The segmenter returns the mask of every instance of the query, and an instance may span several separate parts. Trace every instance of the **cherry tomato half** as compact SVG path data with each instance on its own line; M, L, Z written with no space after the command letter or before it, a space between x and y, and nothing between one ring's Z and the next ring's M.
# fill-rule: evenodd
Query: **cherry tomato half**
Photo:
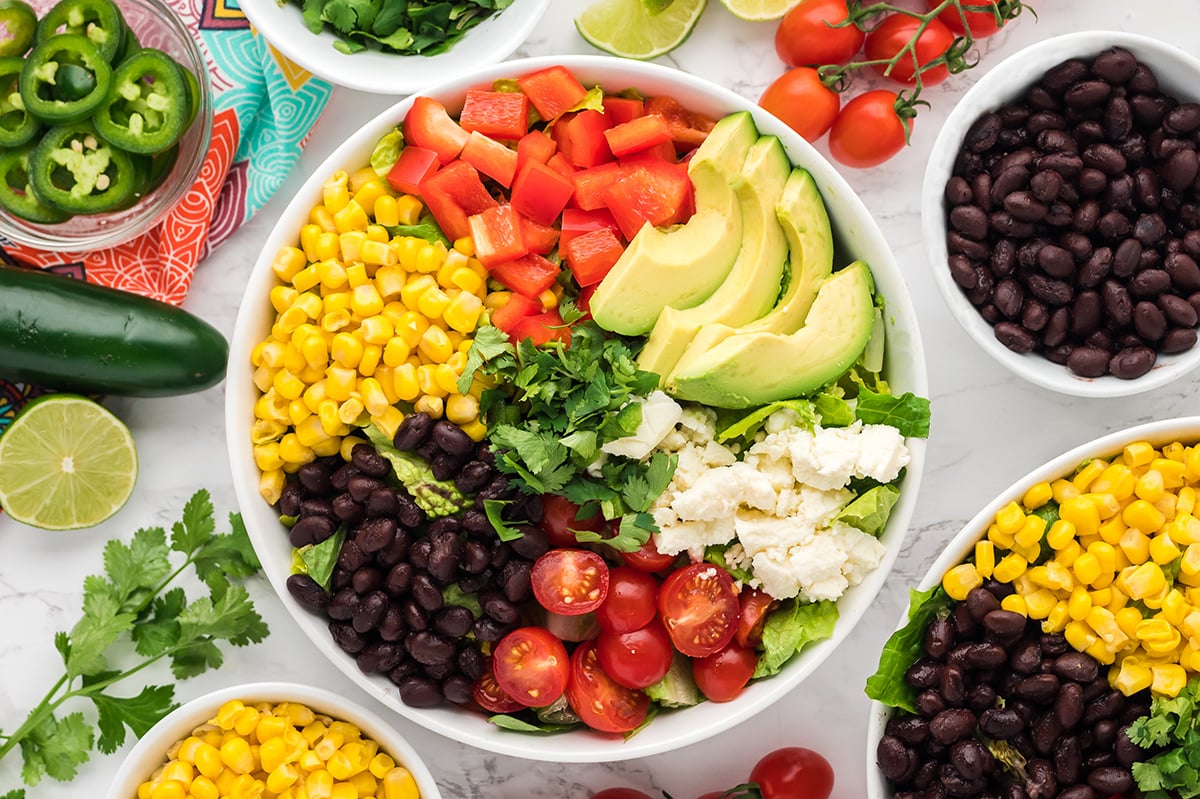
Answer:
M744 648L754 648L761 642L763 625L767 614L775 601L770 595L757 589L744 587L738 595L740 611L738 626L734 637L735 643Z
M605 520L597 513L583 519L577 518L580 507L564 497L552 494L545 494L541 496L543 515L540 526L546 532L552 546L559 547L573 547L579 544L572 530L580 530L598 533L605 528Z
M595 613L597 622L604 632L616 634L626 633L642 628L656 616L656 599L659 583L651 574L626 566L611 569L609 573L609 587L606 598Z
M703 657L722 649L732 638L738 625L739 609L735 586L728 572L711 564L699 563L686 566L671 573L660 588L658 596L659 613L674 645L681 653L693 657Z
M755 651L731 643L727 646L714 654L693 661L693 674L698 687L705 697L714 702L729 702L740 694L752 676L757 665L758 657Z
M915 18L902 14L893 14L887 18L867 36L865 48L866 57L870 60L891 59L905 47L916 35L921 23ZM945 53L955 39L954 34L943 24L936 19L930 21L917 40L915 47L916 61L922 66L921 78L925 87L942 82L950 75L944 64L926 70L923 66ZM915 84L916 66L911 52L905 52L886 76L893 80L906 85ZM882 74L886 73L886 64L873 67Z
M1001 25L997 24L994 13L979 11L963 11L961 16L957 8L950 6L938 15L938 19L957 35L963 35L965 31L963 20L964 15L972 36L977 39L984 38L993 35L1000 30ZM970 0L964 5L997 5L1000 0ZM942 0L926 0L927 7L931 10L941 4Z
M674 565L678 559L678 555L669 555L658 552L652 538L638 549L630 552L622 552L618 553L622 562L626 565L639 570L652 573L662 571Z
M750 781L758 784L765 799L827 799L831 795L834 783L834 772L828 761L820 754L810 749L799 747L786 747L771 752L761 758L751 771Z
M551 704L563 694L569 679L569 658L561 641L548 631L539 627L523 627L512 631L497 642L493 656L493 667L495 679L500 688L514 700L527 707L539 707Z
M672 663L674 651L669 637L661 622L653 620L640 629L621 634L602 633L596 640L597 655L604 670L615 682L628 688L639 689L653 685L665 676Z
M580 644L571 655L570 677L566 690L567 700L571 707L585 724L593 729L603 732L621 733L635 729L644 721L648 711L650 699L644 692L623 687L612 680L604 671L599 662L594 641L587 641Z
M592 795L591 799L651 799L653 798L638 790L626 788L612 788L603 790L598 793Z
M524 705L514 699L505 692L496 681L494 673L489 669L476 680L472 690L472 696L475 702L488 711L494 713L512 713L524 709Z
M829 148L831 155L840 163L850 167L863 168L875 166L884 162L900 151L906 144L905 126L894 108L898 96L893 92L885 90L874 90L853 98L840 112L830 131Z
M783 17L775 33L775 49L780 59L791 67L846 63L861 49L866 34L856 26L834 27L829 23L835 24L847 20L848 14L846 0L802 0Z
M605 601L609 587L609 568L602 558L592 551L576 549L554 549L543 555L534 563L531 574L532 590L538 602L547 610L564 615L581 615L593 611Z
M759 105L782 121L808 141L815 141L827 132L837 116L840 105L840 95L823 85L816 70L809 67L797 67L786 72L769 85L760 99Z

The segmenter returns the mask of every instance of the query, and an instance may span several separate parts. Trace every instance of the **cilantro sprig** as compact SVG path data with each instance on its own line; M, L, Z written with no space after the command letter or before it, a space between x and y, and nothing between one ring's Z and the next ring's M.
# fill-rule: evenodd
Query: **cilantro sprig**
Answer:
M1149 799L1193 799L1200 796L1200 677L1193 677L1175 698L1154 696L1150 714L1135 720L1128 729L1128 737L1142 749L1158 750L1144 761L1132 764L1132 773L1141 795Z
M168 661L176 681L192 677L223 664L224 656L218 644L223 641L238 647L262 641L269 631L241 582L261 569L239 514L229 515L230 533L215 534L214 510L208 492L200 490L187 502L180 521L174 524L169 537L161 526L138 530L128 544L113 539L103 548L104 574L88 576L84 582L83 615L70 631L57 633L53 641L64 663L64 672L16 730L0 734L0 760L19 747L23 759L22 780L32 787L46 777L61 781L71 781L94 749L109 755L124 744L127 729L139 738L176 707L173 685L148 685L132 696L109 693L118 684L160 661ZM183 588L173 585L190 567L208 591L206 595L189 601ZM91 701L97 717L94 726L83 711L59 712L65 703L81 699ZM24 792L18 789L4 794L2 799L22 799ZM128 643L140 659L129 666ZM177 564L171 555L183 556Z

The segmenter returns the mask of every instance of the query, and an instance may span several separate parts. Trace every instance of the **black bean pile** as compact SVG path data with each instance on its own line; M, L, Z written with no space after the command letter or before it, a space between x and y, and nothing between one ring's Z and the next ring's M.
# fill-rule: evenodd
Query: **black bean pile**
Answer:
M508 500L505 517L540 521L541 500L518 493L496 469L489 448L474 443L460 428L446 421L434 422L426 413L407 416L394 437L397 448L419 453L439 480L453 480L459 490L475 499L462 513L430 519L407 492L388 483L391 466L370 444L355 445L349 464L336 456L317 460L302 467L284 489L278 508L283 515L299 517L288 533L293 546L321 543L346 523L348 532L332 576L330 595L308 575L294 574L287 581L289 592L299 603L327 615L333 640L355 659L362 672L386 674L398 687L402 701L417 708L470 701L473 684L488 667L479 644L496 642L521 623L520 605L532 596L530 585L532 562L549 548L545 534L535 527L525 527L523 536L509 543L501 542L483 510L485 499ZM451 585L476 598L484 613L478 618L466 606L445 603L443 589Z
M1061 634L1042 634L1040 623L1001 608L1000 601L1013 588L990 580L986 587L974 589L947 617L933 620L924 633L924 657L910 667L904 678L917 693L918 716L899 712L889 721L877 748L877 764L895 788L894 799L943 799L950 796L989 799L1101 799L1130 791L1134 785L1129 765L1145 756L1125 732L1132 721L1149 713L1148 692L1128 698L1110 688L1101 665L1091 656L1072 650Z
M946 187L949 263L952 277L1006 347L1018 353L1035 352L1083 377L1137 378L1149 372L1160 354L1180 353L1196 345L1200 289L1200 103L1182 102L1160 91L1154 72L1125 50L1113 47L1091 60L1071 59L1049 70L1023 97L979 118L967 133Z

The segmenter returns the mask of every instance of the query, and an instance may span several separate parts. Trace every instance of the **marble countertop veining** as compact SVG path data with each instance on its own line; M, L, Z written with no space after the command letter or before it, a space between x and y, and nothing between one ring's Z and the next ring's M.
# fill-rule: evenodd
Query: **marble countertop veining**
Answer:
M865 734L868 703L861 689L902 609L907 591L924 573L947 540L987 501L1037 464L1099 434L1146 421L1196 413L1200 375L1193 375L1151 394L1116 400L1084 400L1060 396L1020 381L980 352L951 319L931 280L920 236L919 197L923 168L942 119L979 73L1022 47L1050 36L1090 28L1142 32L1195 52L1200 6L1192 0L1031 0L1040 11L981 44L982 66L925 91L932 107L920 112L910 149L879 169L845 172L893 246L919 314L928 360L934 416L927 465L916 514L897 566L870 612L836 653L786 699L732 730L674 753L612 764L572 765L530 762L484 752L449 741L392 715L432 769L447 799L585 798L598 789L624 785L650 792L664 789L681 799L740 783L760 755L779 745L805 745L823 751L837 770L836 798L853 799L864 794ZM210 488L220 517L236 509L224 442L222 387L182 398L110 401L109 405L132 427L143 466L133 499L118 515L97 529L69 534L40 534L0 516L0 728L14 730L61 666L51 636L78 619L83 577L99 570L103 543L143 526L170 523L197 487ZM394 99L338 89L297 166L276 198L200 267L185 307L230 334L247 274L289 194L350 133L391 104ZM273 633L265 645L229 651L224 668L177 685L177 697L183 701L218 687L261 679L287 679L323 685L369 705L371 700L317 653L288 617L264 579L252 584L252 592ZM717 82L754 100L782 68L772 49L773 23L742 23L713 0L690 40L660 61ZM588 0L557 0L518 55L594 52L575 32L571 21ZM102 796L120 761L120 754L94 757L70 785L47 781L29 793L32 799ZM19 784L19 755L0 762L0 794ZM148 680L170 681L163 669L145 675Z

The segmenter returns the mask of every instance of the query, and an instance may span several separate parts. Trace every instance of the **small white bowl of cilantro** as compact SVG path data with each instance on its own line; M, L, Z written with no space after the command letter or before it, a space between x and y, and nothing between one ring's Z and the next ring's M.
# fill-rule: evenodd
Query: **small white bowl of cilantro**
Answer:
M450 2L379 0L246 0L240 5L254 26L272 46L289 59L320 78L351 89L385 95L405 95L455 75L466 74L507 58L529 35L550 4L550 0L454 0Z

